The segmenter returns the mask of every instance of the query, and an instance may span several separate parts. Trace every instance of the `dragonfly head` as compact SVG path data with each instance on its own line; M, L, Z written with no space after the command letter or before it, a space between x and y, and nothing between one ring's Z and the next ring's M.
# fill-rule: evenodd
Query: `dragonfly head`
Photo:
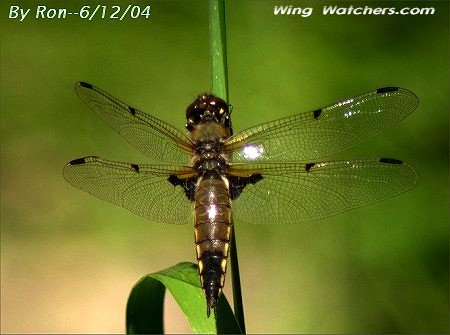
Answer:
M208 93L200 94L195 101L187 107L186 114L186 121L187 119L186 128L189 130L193 130L195 126L203 123L214 122L221 123L227 128L231 127L230 114L229 110L228 105L225 101L213 95Z

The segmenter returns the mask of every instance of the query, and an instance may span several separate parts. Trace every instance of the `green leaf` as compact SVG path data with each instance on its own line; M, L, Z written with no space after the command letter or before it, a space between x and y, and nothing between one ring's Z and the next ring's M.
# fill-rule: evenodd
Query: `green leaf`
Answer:
M240 330L235 319L230 306L223 294L219 302L217 320L213 317L207 318L206 313L206 301L203 292L200 287L197 266L192 263L180 263L174 266L156 273L145 276L134 286L130 294L127 306L127 319L126 329L128 334L136 334L147 333L152 334L159 333L163 333L163 316L164 294L166 288L168 289L183 312L194 333L240 333Z
M165 288L160 282L148 276L141 279L134 287L131 292L128 300L126 314L126 330L127 334L141 334L145 333L152 334L163 334L163 308Z

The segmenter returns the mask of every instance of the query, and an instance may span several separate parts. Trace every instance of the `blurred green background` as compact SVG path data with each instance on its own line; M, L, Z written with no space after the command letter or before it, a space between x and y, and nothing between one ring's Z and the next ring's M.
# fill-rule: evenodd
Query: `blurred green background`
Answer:
M227 3L229 81L235 131L265 121L324 106L382 86L402 86L415 92L421 101L417 110L398 126L338 157L396 157L418 168L421 178L418 187L393 199L324 220L298 225L236 225L247 327L251 333L448 333L449 313L448 231L449 55L449 6L447 1L373 2L269 1L235 1ZM8 19L9 6L18 2L1 1L1 332L92 333L124 332L125 303L132 286L143 275L195 258L192 226L154 224L70 186L62 177L62 167L71 159L94 154L107 159L143 163L147 161L78 100L72 88L76 80L91 82L130 104L182 128L185 108L198 93L211 89L208 36L208 10L207 1L132 1L131 5L151 5L151 18L87 21L73 16L64 20ZM386 7L435 7L434 16L322 16L322 5ZM84 1L57 2L43 1L21 1L19 6L35 10L37 5L78 10L84 5L128 5L119 1L92 2ZM168 333L190 331L170 296L165 317ZM289 5L314 7L311 17L273 15L274 5ZM231 298L231 281L227 278L225 293Z

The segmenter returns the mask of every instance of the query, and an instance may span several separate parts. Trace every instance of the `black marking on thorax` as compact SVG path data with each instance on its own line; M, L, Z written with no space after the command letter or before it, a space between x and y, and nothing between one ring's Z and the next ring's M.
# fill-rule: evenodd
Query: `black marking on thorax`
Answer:
M219 140L211 140L209 141L200 141L196 142L194 146L195 148L195 152L200 155L214 155L218 157L219 155L222 151L223 143Z
M200 175L207 177L213 175L225 175L227 166L228 164L225 158L221 154L221 149L223 144L219 141L202 141L195 144L195 155L197 159L194 164L193 169Z

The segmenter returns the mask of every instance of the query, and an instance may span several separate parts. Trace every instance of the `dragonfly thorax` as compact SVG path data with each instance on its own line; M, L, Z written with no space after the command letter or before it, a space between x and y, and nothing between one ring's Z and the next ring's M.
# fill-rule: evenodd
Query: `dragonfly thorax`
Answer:
M209 175L214 174L219 175L223 175L226 173L226 169L228 165L228 161L224 155L214 151L205 151L194 156L193 161L193 166L194 170L196 170L198 174L203 175Z
M229 138L231 134L231 129L220 123L213 121L203 123L193 126L190 130L190 136L191 140L195 143L195 148L203 147L204 149L208 149L207 146L221 146L227 138Z

